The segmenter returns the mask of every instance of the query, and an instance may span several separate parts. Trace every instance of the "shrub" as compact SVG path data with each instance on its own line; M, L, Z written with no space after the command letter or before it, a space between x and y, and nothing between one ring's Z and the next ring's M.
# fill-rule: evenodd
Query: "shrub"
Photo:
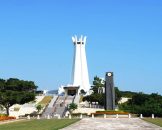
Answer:
M70 112L75 111L73 110L77 109L78 106L76 105L78 104L72 103L70 104L69 104L68 108Z

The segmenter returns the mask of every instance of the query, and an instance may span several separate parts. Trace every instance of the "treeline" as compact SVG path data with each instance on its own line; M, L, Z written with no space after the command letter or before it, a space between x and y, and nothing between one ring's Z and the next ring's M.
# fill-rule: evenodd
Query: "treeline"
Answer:
M121 110L128 111L132 113L139 114L143 114L145 116L151 116L151 114L155 114L155 116L160 117L162 117L162 96L156 93L148 94L140 93L137 93L133 94L132 98L125 103L119 105L119 109Z
M26 81L15 78L10 78L6 80L2 79L0 79L0 91L6 90L21 91L34 91L38 88L37 87L34 83L33 81Z
M123 97L132 98L135 94L136 96L137 92L125 91L120 91L121 96Z
M0 79L0 105L6 108L6 112L8 116L9 114L9 107L15 104L23 104L34 100L35 98L35 92L37 88L37 87L34 83L33 81L27 81L21 80L14 78L9 78L11 79L3 80L5 79Z

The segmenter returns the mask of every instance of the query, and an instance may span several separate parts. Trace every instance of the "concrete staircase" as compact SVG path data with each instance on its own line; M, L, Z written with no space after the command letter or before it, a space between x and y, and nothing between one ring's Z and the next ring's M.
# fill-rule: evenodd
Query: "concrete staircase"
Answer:
M76 96L67 96L65 102L66 106L67 105L73 102L73 101L75 97Z
M64 116L67 110L68 104L72 103L74 99L74 96L70 96L64 97L66 96L60 96L59 99L58 99L56 104L55 105L55 111L54 113L57 117L59 114L62 118Z
M49 115L52 116L54 112L55 106L54 108L56 101L57 103L58 97L59 96L54 96L53 98L45 110L42 115L42 117L45 117Z
M59 114L62 118L64 112L66 108L65 103L66 97L64 96L59 96L57 102L56 102L54 107L55 109L54 110L54 114L53 112L54 116L59 116Z
M58 116L63 117L65 114L67 110L68 104L72 103L73 102L75 97L73 96L54 96L53 98L46 109L45 110L45 111L42 115L42 117L46 117L49 116L47 115L56 117Z

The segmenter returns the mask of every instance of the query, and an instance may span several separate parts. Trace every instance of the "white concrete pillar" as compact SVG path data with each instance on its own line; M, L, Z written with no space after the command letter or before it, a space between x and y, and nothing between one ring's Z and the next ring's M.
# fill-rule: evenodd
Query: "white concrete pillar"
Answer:
M69 114L69 119L71 119L71 114Z
M92 107L91 103L90 105L90 109Z
M104 114L104 119L106 119L106 114Z
M81 120L83 117L81 113L80 118Z
M92 118L94 119L94 114L92 114Z
M116 118L119 118L119 116L120 115L116 114Z
M152 119L156 118L155 117L153 113L152 115Z
M128 118L131 118L131 114L130 115L129 113Z
M37 115L37 119L40 119L40 117L41 116Z
M58 119L61 119L61 117L62 116L58 115Z
M140 118L143 118L143 116L144 115L140 114Z
M47 119L50 119L50 115L49 116L48 114Z
M30 115L28 115L27 118L28 119L30 120Z

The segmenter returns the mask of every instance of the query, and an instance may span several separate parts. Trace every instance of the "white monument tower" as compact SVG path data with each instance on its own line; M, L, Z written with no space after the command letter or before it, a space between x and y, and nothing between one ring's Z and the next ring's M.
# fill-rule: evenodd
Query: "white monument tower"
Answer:
M80 86L79 90L80 90L84 89L83 90L89 93L90 85L89 80L88 69L87 64L86 53L85 49L86 41L86 37L81 36L80 38L77 38L77 36L73 36L75 37L72 37L72 40L74 44L74 58L73 65L72 80L73 86Z

